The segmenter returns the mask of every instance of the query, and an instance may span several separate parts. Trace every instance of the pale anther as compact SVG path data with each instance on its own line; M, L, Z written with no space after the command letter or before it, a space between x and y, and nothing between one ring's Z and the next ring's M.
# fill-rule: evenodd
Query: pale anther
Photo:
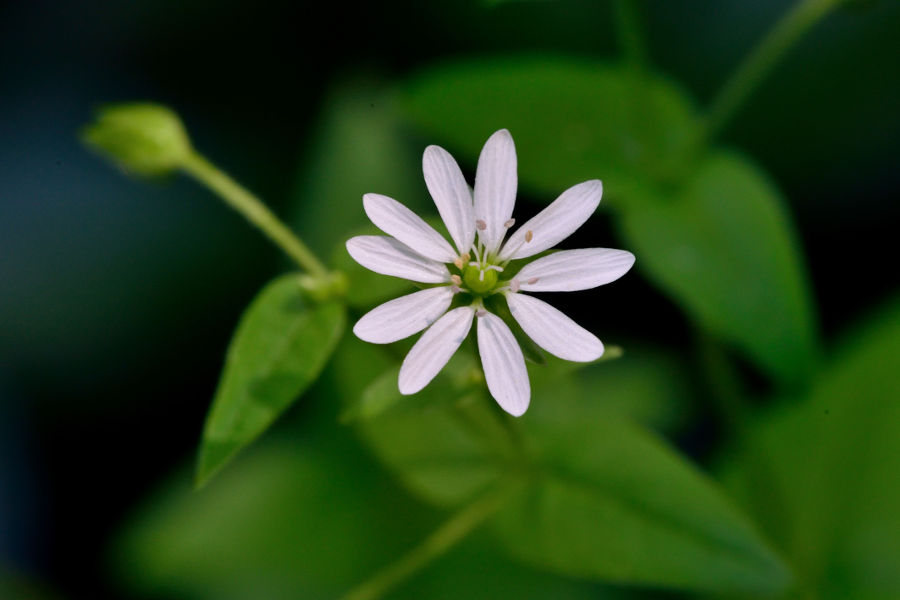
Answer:
M462 280L460 276L456 274L452 274L454 275L451 275L451 280L455 286L461 286L462 284ZM461 265L459 268L461 269Z
M504 223L504 227L508 229L508 228L512 227L515 223L515 219L514 218L510 218Z
M482 308L483 309L478 309L475 314L477 318L478 317L482 317L486 315L487 313L487 311L486 310Z
M456 258L453 262L453 263L458 269L462 270L465 261L463 256L461 256Z
M510 282L509 286L510 290L514 293L518 292L520 287L520 282L515 278L513 278Z
M476 219L476 228L481 231L486 230L487 226L486 222L482 219L478 219L477 221Z
M528 230L525 235L525 242L528 243L532 241L533 237L533 232L532 230Z
M539 279L538 277L533 277L527 280L528 285L529 284L532 285L537 283Z
M453 294L457 294L461 292L461 290L459 286L455 284L454 284L450 286L451 291Z

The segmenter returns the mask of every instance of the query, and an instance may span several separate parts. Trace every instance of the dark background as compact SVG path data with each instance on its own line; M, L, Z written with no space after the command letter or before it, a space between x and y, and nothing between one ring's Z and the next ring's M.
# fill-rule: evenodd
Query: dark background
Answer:
M285 266L277 251L208 193L181 177L150 185L123 177L78 144L77 133L99 103L145 98L174 106L185 119L196 145L284 215L295 211L297 178L310 154L307 145L334 86L351 77L389 83L439 58L549 50L612 59L618 52L609 4L601 2L406 2L393 4L186 2L32 2L4 3L0 9L0 568L43 582L74 599L119 596L106 578L104 553L109 536L137 502L194 450L227 343L239 314L261 285ZM788 198L808 261L827 340L896 289L900 130L900 2L859 2L839 11L800 42L761 87L723 138L764 164ZM791 4L779 1L698 3L686 1L640 3L653 61L703 105L746 52ZM680 337L683 323L666 319L677 312L639 280L624 287L614 303L645 302L661 311L652 325L661 337Z

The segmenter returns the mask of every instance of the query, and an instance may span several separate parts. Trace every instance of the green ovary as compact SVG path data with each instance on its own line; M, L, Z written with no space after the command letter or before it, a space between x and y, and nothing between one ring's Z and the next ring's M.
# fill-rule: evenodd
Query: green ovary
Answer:
M495 269L490 269L482 271L476 266L470 265L465 268L463 275L463 282L466 288L476 295L484 295L490 292L495 288L498 281L498 273Z

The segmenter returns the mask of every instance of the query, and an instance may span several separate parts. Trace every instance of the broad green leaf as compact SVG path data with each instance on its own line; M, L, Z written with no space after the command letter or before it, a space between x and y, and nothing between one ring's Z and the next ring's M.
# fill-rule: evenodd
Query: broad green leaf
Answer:
M187 472L181 471L128 520L109 551L121 584L145 597L166 597L205 600L283 600L335 598L416 543L435 521L386 481L383 474L335 431L328 440L306 440L300 436L268 436L247 452L245 457L217 477L215 484L192 493Z
M383 410L376 416L358 421L358 431L379 457L407 488L428 501L441 506L456 506L472 498L509 469L516 459L514 442L504 427L497 409L486 401L481 390L460 390L449 375L441 374L424 390L410 399L402 397L397 389L397 371L389 371L371 385L366 394L389 406L390 410Z
M784 590L790 578L786 568L740 512L735 509L715 484L650 434L628 420L610 414L604 417L578 407L596 400L555 394L554 400L532 406L533 417L521 420L541 469L531 488L497 516L496 529L509 552L530 564L569 575L616 582L694 590L736 593L776 594Z
M453 368L437 377L424 391L410 399L400 399L394 371L373 382L366 392L388 407L356 423L365 441L410 490L430 502L445 506L461 505L501 477L520 473L529 480L528 491L500 510L495 529L504 546L514 556L536 566L583 578L709 591L778 593L787 583L788 572L755 531L712 482L651 435L622 417L623 406L583 394L581 378L555 361L547 367L533 367L534 372L558 370L559 378L548 377L534 386L531 408L518 420L503 414L481 388L459 388ZM636 367L603 381L590 381L591 388L615 395L613 381L625 388L638 382L643 389L667 397L669 378L652 366L648 372ZM606 364L588 368L601 370Z
M363 81L346 81L330 92L313 139L303 156L292 201L292 223L303 239L321 255L329 255L344 238L347 231L368 224L362 203L363 194L372 192L390 196L416 211L431 205L422 174L420 150L414 151L401 133L393 94Z
M570 388L566 395L591 399L580 406L579 413L583 418L604 419L611 414L623 416L658 430L675 430L686 423L693 413L692 398L694 392L688 378L688 365L673 354L626 341L623 349L607 344L604 355L597 363L587 364L573 363L550 357L548 368L534 367L530 369L532 387L538 397L551 396L562 387Z
M196 476L198 485L202 485L237 452L256 438L316 379L330 356L345 327L345 311L340 303L332 301L316 303L306 297L296 274L283 276L269 283L254 300L243 316L230 346L222 376L205 425Z
M812 304L797 243L777 189L759 169L739 155L720 152L707 157L681 187L672 193L647 191L643 196L634 195L619 214L622 232L639 265L650 278L674 298L703 327L739 348L766 372L787 385L802 385L811 376L817 357L817 341Z
M729 480L748 506L796 565L808 595L828 600L855 598L890 600L900 596L900 471L900 301L896 298L893 304L840 346L807 398L801 403L786 403L756 424L749 439L740 441L740 451L727 466Z
M571 58L536 58L530 57L456 62L427 69L406 86L403 107L409 120L431 136L430 143L446 144L462 165L473 167L485 140L497 129L509 128L517 145L519 181L525 186L545 194L548 203L568 187L589 179L603 178L607 193L619 194L631 181L644 179L669 180L681 173L690 154L698 123L686 98L672 83L652 75L640 76L621 66Z

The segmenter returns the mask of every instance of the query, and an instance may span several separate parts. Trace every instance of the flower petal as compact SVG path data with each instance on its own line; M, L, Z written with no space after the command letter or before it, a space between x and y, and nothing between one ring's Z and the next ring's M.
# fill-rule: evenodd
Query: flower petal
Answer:
M473 244L475 235L475 223L472 194L458 165L451 155L441 147L432 145L426 148L423 155L423 172L426 185L445 224L461 255L469 250Z
M439 286L403 296L385 303L371 310L359 320L352 330L361 339L368 342L382 344L394 342L410 336L426 328L447 311L454 295L449 286Z
M479 351L486 380L490 393L504 410L514 416L521 416L529 406L530 398L530 385L522 352L509 327L498 317L489 312L478 318L477 333Z
M516 230L506 242L499 256L500 260L516 259L528 257L550 248L571 235L593 214L599 204L602 194L602 183L598 180L591 180L574 186L565 191L551 204ZM532 231L532 239L526 242L526 234Z
M541 347L562 359L579 362L590 362L602 356L604 349L602 342L594 335L580 326L556 308L536 298L524 294L510 293L506 295L510 310L513 316L528 336Z
M409 247L390 237L367 235L354 237L347 241L346 248L353 259L365 268L381 274L404 278L413 281L425 283L442 283L450 281L450 273L444 264L424 257L413 251Z
M371 221L380 229L427 258L446 263L453 262L457 254L443 237L410 209L393 199L383 195L370 193L363 196L364 209Z
M474 309L470 306L455 308L436 321L420 338L406 356L400 370L398 382L399 391L405 395L413 394L424 388L446 364L458 348L469 332L474 314Z
M502 241L506 231L505 223L511 218L515 202L517 189L517 161L514 143L511 135L508 130L502 129L493 134L486 142L479 157L474 188L474 201L475 221L484 221L485 229L479 231L480 238L489 252L495 251Z
M634 263L635 257L630 252L614 249L594 248L590 249L563 250L538 259L524 266L516 276L521 290L534 292L549 291L573 291L593 288L614 281L626 273Z

